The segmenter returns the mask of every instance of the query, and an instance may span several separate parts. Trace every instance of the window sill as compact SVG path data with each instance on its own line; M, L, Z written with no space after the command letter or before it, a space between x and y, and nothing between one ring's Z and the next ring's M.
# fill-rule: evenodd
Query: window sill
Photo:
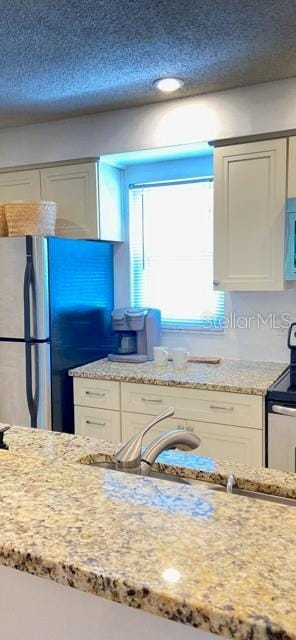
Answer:
M198 328L194 329L192 328L188 329L182 328L175 328L161 327L161 332L164 333L171 333L198 334L196 333L203 335L203 334L210 335L219 335L224 334L224 328L218 329L202 329Z

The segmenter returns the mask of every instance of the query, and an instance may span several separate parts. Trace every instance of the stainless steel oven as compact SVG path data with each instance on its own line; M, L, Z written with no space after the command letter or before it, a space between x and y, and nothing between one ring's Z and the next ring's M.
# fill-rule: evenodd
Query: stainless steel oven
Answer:
M289 330L288 337L288 347L290 350L290 365L273 385L269 389L267 395L267 420L266 443L266 462L268 467L285 471L296 472L296 323L292 323Z
M268 401L267 428L267 453L268 467L285 471L296 472L296 406L289 404L279 403L275 401Z

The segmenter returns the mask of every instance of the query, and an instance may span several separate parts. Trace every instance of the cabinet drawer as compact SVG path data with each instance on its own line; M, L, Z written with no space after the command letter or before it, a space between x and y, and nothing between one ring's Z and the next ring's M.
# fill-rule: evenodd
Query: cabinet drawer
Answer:
M215 424L191 421L187 421L187 428L200 437L201 441L199 448L192 452L193 454L223 459L231 462L243 464L249 464L259 466L263 466L263 432L260 430L220 424Z
M75 406L75 434L96 438L100 440L109 440L117 443L121 441L120 416L120 412L118 411L105 410L94 408Z
M155 415L171 405L175 410L175 418L198 420L205 422L244 426L256 429L262 429L263 423L263 396L251 396L253 395L200 390L139 384L129 383L122 383L122 411L150 414Z
M89 407L96 407L106 409L120 410L120 387L118 382L102 380L94 380L83 378L74 378L74 404Z
M149 415L130 413L124 412L121 414L122 418L122 439L124 442L141 431L146 426L153 416ZM151 429L143 439L143 444L146 445L160 435L166 432L179 427L186 428L186 420L168 418Z

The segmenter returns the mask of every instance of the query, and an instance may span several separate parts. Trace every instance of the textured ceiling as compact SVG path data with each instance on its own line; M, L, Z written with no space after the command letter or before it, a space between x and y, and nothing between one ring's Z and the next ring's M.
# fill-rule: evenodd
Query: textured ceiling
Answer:
M0 126L34 122L169 99L154 88L152 83L156 78L173 74L184 79L185 85L173 98L296 76L296 0L0 0Z

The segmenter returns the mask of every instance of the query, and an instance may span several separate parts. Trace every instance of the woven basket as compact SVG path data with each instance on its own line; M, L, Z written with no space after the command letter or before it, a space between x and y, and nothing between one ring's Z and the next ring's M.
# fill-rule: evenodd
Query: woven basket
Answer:
M6 218L5 213L5 205L4 203L0 203L0 237L6 236L8 235L8 231Z
M55 234L55 228L57 207L55 202L47 201L38 201L32 202L20 201L10 202L5 204L5 212L8 228L8 235L12 236L35 235L50 236Z

